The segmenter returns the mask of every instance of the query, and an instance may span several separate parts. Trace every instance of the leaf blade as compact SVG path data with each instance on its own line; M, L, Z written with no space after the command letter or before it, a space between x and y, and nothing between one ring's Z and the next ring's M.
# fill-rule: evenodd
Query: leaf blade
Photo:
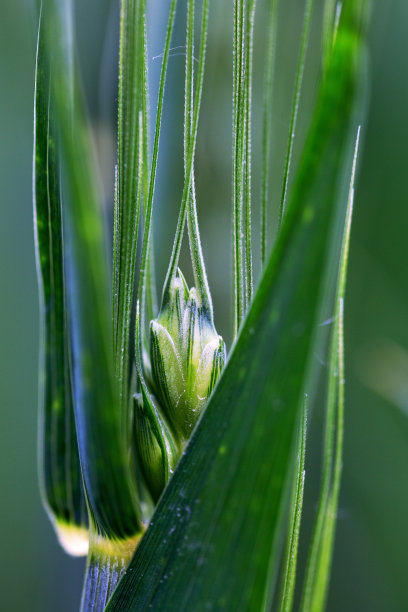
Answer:
M91 522L100 535L124 540L141 532L136 488L127 457L120 413L114 382L109 309L109 287L102 218L100 211L93 154L73 68L71 29L67 24L72 6L69 1L60 3L53 0L44 13L44 35L48 57L52 58L53 74L52 91L61 139L61 153L68 193L64 206L64 216L68 246L65 250L67 277L67 291L72 334L74 405L76 428L81 466Z
M70 360L71 352L66 304L66 292L63 257L62 198L55 126L50 107L50 75L45 54L43 35L40 22L38 34L35 88L33 186L35 247L39 288L41 328L39 421L40 425L40 479L43 502L54 525L61 543L70 554L87 554L87 515L75 431Z

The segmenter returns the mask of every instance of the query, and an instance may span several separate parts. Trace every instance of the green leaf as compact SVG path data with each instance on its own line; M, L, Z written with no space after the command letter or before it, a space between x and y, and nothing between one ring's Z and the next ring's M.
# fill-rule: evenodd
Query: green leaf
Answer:
M296 448L294 441L319 306L327 259L338 246L337 220L344 220L344 202L338 200L338 189L342 184L343 164L350 159L350 132L356 92L356 62L359 50L359 40L354 31L342 31L338 36L329 69L320 92L314 117L281 231L235 346L222 376L174 474L159 503L149 527L107 608L116 612L135 610L169 610L242 609L256 611L270 608L280 557L282 523L285 517Z
M132 539L141 532L136 488L129 463L118 398L114 382L110 324L108 268L105 255L105 239L94 165L94 159L75 75L69 24L71 6L69 2L59 2L55 0L47 5L43 20L46 49L52 64L52 100L60 129L61 156L67 188L67 196L64 202L64 219L66 226L65 258L67 273L67 293L72 334L73 378L75 419L82 474L88 503L91 526L99 536L120 540Z
M40 426L40 480L43 501L56 530L60 542L67 552L76 555L86 554L88 546L87 513L81 475L75 429L72 394L70 333L67 314L64 268L60 173L57 142L54 118L50 112L50 74L45 55L43 35L40 27L38 37L36 72L34 130L34 219L35 241L40 300L41 333L39 422Z

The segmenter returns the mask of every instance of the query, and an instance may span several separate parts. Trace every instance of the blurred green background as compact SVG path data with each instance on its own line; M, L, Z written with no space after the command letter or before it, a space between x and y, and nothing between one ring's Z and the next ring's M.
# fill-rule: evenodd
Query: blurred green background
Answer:
M346 321L347 394L344 469L333 571L328 606L330 612L350 611L391 612L408 610L407 552L408 548L408 289L407 259L408 197L408 80L406 67L408 8L406 0L373 1L373 20L369 39L370 107L363 133L351 250ZM33 3L28 0L0 0L0 187L2 216L0 226L0 395L1 407L0 452L1 495L0 506L1 543L0 568L2 611L70 611L78 608L84 561L67 558L59 548L39 499L36 466L38 311L32 228L31 177L32 120L36 23ZM216 322L219 332L229 339L230 291L230 172L231 46L230 1L213 0L207 69L197 156L199 209L205 254L216 307ZM105 204L110 207L115 145L115 119L118 1L84 0L76 2L80 61L105 187ZM161 285L171 244L175 210L180 200L182 173L182 50L175 50L169 64L168 97L160 159L155 231L160 248L157 261L158 281ZM289 105L303 3L295 0L288 1L279 28L277 82L273 120L274 139L272 199L278 195L282 166L282 144L287 133ZM160 65L161 33L166 15L164 0L151 1L151 91L153 100ZM316 55L319 49L318 20L314 22L304 94L300 138L304 133L316 83ZM254 140L260 135L260 91L262 75L262 5L259 0L255 70ZM318 450L314 449L306 467L311 491L318 482ZM305 501L305 521L311 521L316 507L312 494ZM172 45L183 45L184 25L179 19ZM254 146L254 183L259 184L259 157ZM312 434L322 425L317 417L312 422Z

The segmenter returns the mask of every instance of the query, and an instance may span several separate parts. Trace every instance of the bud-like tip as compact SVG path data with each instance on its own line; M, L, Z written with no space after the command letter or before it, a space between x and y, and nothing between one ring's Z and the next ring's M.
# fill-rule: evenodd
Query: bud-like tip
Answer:
M151 355L153 379L160 402L165 409L169 420L182 442L188 439L202 409L206 403L226 361L226 352L224 340L217 333L209 313L201 304L194 287L189 290L180 272L172 281L169 298L156 320L151 321Z
M133 398L134 412L134 428L138 458L145 482L154 502L158 500L174 469L178 459L178 452L170 430L165 421L153 396L143 394L135 394Z

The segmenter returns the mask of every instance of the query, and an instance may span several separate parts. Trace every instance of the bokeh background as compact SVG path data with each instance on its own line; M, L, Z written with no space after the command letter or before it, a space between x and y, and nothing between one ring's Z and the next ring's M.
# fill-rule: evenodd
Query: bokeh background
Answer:
M329 611L401 612L408 609L407 553L408 547L408 177L408 90L406 25L408 21L407 0L374 0L368 54L370 103L363 135L351 248L346 319L347 396L344 469L333 571L328 606ZM61 552L40 502L36 469L38 312L33 243L31 191L32 121L36 19L31 0L0 0L0 411L0 571L1 609L5 611L70 611L78 608L84 561L68 558ZM231 44L230 1L212 2L209 49L197 158L200 223L219 332L230 338L230 176ZM108 210L111 202L115 139L118 0L79 0L75 2L80 63L105 189L105 204ZM182 49L175 50L169 65L168 92L161 149L155 225L158 283L162 283L181 191L182 169ZM288 128L290 99L302 11L301 1L287 0L279 25L277 82L273 120L274 143L272 200L278 196L282 169L282 147ZM149 51L152 101L155 97L167 1L151 0ZM319 22L315 19L305 80L299 135L302 140L315 93ZM264 1L258 0L255 76L254 137L260 139L260 93L263 61L262 14ZM311 492L318 485L318 449L313 448L306 470ZM311 493L305 502L305 521L311 522L316 503ZM181 13L172 45L183 45L184 29ZM321 423L317 414L312 422L311 439L316 440ZM254 146L254 183L259 184L259 157ZM187 258L182 265L189 277Z

